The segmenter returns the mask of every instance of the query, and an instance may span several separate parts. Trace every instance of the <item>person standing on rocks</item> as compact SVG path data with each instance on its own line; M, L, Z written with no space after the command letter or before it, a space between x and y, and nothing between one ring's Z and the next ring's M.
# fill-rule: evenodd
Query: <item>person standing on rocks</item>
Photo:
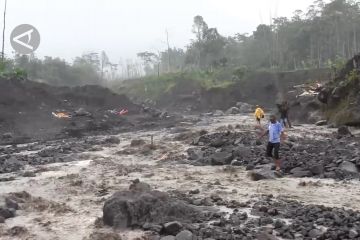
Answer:
M259 126L260 124L261 126L261 119L265 117L265 114L262 108L258 105L256 105L256 109L254 114L257 122Z
M287 101L283 101L282 103L277 105L280 115L280 123L281 123L283 127L287 127L292 128L291 123L289 119L289 105Z
M280 144L281 140L285 137L284 131L282 124L278 122L275 115L271 115L270 118L270 122L268 128L260 137L260 139L266 135L269 135L269 141L267 145L266 153L267 157L270 157L274 159L274 162L276 167L276 171L280 171L281 169L281 161L279 156Z

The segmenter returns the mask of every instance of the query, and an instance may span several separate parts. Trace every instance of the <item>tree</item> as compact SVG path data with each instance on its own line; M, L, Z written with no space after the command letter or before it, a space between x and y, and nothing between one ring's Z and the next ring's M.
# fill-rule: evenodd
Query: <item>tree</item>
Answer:
M74 61L74 64L86 64L90 65L97 71L101 70L100 69L100 63L99 54L95 52L92 52L84 54L80 57L76 57Z
M171 48L160 53L160 58L161 66L167 66L169 60L171 55L171 71L179 71L183 69L185 64L185 53L183 49L177 48ZM168 70L168 69L169 68L165 69Z
M168 46L167 50L158 54L163 71L169 71L169 60L171 56L173 66L178 65L182 67L174 70L202 70L211 71L217 68L226 67L238 68L245 67L249 70L267 69L276 70L288 70L327 67L339 59L347 59L360 52L360 4L358 0L315 0L306 11L296 10L291 18L279 17L272 19L271 24L261 24L250 34L239 33L229 37L222 36L215 27L209 27L202 16L194 16L192 30L194 37L182 52L176 52ZM145 66L151 65L148 71L154 72L154 62Z
M5 35L6 19L6 12L7 4L7 0L5 0L5 3L3 15L3 25L2 40L2 55L1 57L3 63L4 61L4 47Z
M169 40L169 35L167 29L166 31L167 47L167 54L168 52L167 57L168 63L168 67L167 71L170 72L171 70L171 60L170 62L171 54Z
M157 68L157 74L159 77L160 73L160 61L161 59L159 55L161 54L157 54L150 52L144 51L146 52L141 52L137 54L138 57L142 59L145 68L146 74L151 74L153 68L154 69L156 65Z
M197 41L200 43L201 43L204 37L207 30L208 30L208 26L204 20L202 16L197 15L197 16L194 17L193 28L192 26L192 31L196 36Z
M194 48L192 48L198 52L197 61L198 68L201 68L202 66L201 57L202 59L202 44L207 31L208 31L208 26L204 20L203 17L198 15L194 17L194 21L192 29L192 31L196 36L196 41L194 44Z
M102 50L101 55L101 65L100 63L101 67L101 72L100 79L103 80L104 70L105 67L110 66L111 66L111 64L107 55L104 50L103 52Z

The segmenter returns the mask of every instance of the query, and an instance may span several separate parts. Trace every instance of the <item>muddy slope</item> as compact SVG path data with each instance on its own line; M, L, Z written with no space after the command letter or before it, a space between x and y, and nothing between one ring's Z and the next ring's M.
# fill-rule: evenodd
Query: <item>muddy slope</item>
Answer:
M360 126L360 55L357 55L350 59L341 71L337 75L334 79L325 86L323 90L319 96L319 100L323 102L326 108L326 115L329 121L337 125L341 125Z
M37 140L44 140L71 137L78 137L84 135L115 131L134 130L142 124L149 125L160 120L161 113L153 109L149 109L148 113L141 112L141 107L131 102L126 96L116 94L105 88L96 85L70 88L68 87L55 87L26 80L16 79L0 79L0 143L19 143ZM71 114L73 118L67 119L59 119L54 117L51 112L65 112ZM110 111L115 109L119 111L125 108L129 110L128 114L120 116ZM161 117L165 117L164 113Z
M200 86L185 79L177 84L169 93L163 95L158 102L158 106L164 108L181 110L207 111L217 109L226 110L231 107L236 105L237 102L246 102L252 104L259 104L265 107L273 107L278 100L286 96L289 91L293 90L293 86L309 82L316 81L324 82L330 80L330 70L326 69L316 69L314 70L306 70L290 72L270 73L272 72L258 72L249 74L246 78L233 84L228 87L220 88L205 89Z

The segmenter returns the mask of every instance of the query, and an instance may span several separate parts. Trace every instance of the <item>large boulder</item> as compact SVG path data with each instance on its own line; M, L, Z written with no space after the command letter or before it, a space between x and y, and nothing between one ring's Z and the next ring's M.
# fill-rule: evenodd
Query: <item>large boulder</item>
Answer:
M188 155L188 159L191 160L198 160L202 158L203 158L204 152L199 149L193 148L189 148L187 151Z
M232 153L224 152L216 152L218 153L214 153L211 157L211 164L214 165L226 165L230 164L233 159L233 157Z
M358 237L359 235L358 230L354 229L350 229L349 232L349 237L350 239L354 239Z
M193 240L194 236L193 235L189 230L184 230L180 232L176 235L175 240Z
M340 126L337 131L338 135L341 136L352 135L348 127L346 126Z
M354 163L346 161L342 162L339 166L339 168L347 172L353 173L357 173L359 172L357 167Z
M185 222L190 222L203 216L201 212L195 208L181 201L171 198L168 194L158 191L152 190L144 191L131 190L127 191L123 191L117 192L105 202L103 209L103 220L106 225L113 226L117 228L138 227L143 226L145 223L160 224L160 225L174 221Z
M251 105L247 103L239 102L237 104L236 102L236 107L238 108L241 113L249 113L254 111L254 107Z
M230 108L224 113L228 115L233 114L239 114L240 113L240 109L236 107L232 107Z
M226 144L227 140L226 142L226 139L218 138L213 140L212 140L210 144L211 147L219 148Z
M316 165L312 165L309 169L311 173L315 175L319 175L324 173L324 165L322 164L314 164Z
M295 167L297 168L293 168L290 172L293 176L299 178L306 177L310 177L312 176L312 172L304 169L300 167Z
M174 222L169 222L164 224L164 229L165 233L172 235L174 235L178 234L183 227L181 223L177 221L172 221Z
M274 179L278 177L279 175L272 170L271 169L263 168L261 169L256 169L248 172L248 175L251 180L256 181L263 180Z
M251 153L251 149L249 147L243 146L242 147L241 145L233 149L233 156L236 157L246 158L250 157Z
M219 110L217 110L213 113L213 117L214 116L216 117L223 116L225 115L223 111Z
M1 208L0 206L0 216L4 218L4 219L13 218L15 215L15 209L9 208L10 209L6 208Z

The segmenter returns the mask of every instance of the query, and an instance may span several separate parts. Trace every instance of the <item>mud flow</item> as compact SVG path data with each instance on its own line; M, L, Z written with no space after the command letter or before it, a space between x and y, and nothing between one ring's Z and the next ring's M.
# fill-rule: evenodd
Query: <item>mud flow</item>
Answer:
M186 118L175 127L158 130L141 130L109 136L102 135L63 140L55 140L42 143L37 142L1 147L3 172L0 176L0 190L2 206L0 210L0 238L5 240L12 239L65 239L69 240L106 239L358 239L360 231L360 216L359 153L359 135L354 129L351 136L338 137L337 129L307 125L297 125L287 131L287 140L282 144L281 151L284 173L274 172L272 161L265 157L266 139L258 140L259 131L251 115L239 114L220 116L202 116L194 123L194 116Z

